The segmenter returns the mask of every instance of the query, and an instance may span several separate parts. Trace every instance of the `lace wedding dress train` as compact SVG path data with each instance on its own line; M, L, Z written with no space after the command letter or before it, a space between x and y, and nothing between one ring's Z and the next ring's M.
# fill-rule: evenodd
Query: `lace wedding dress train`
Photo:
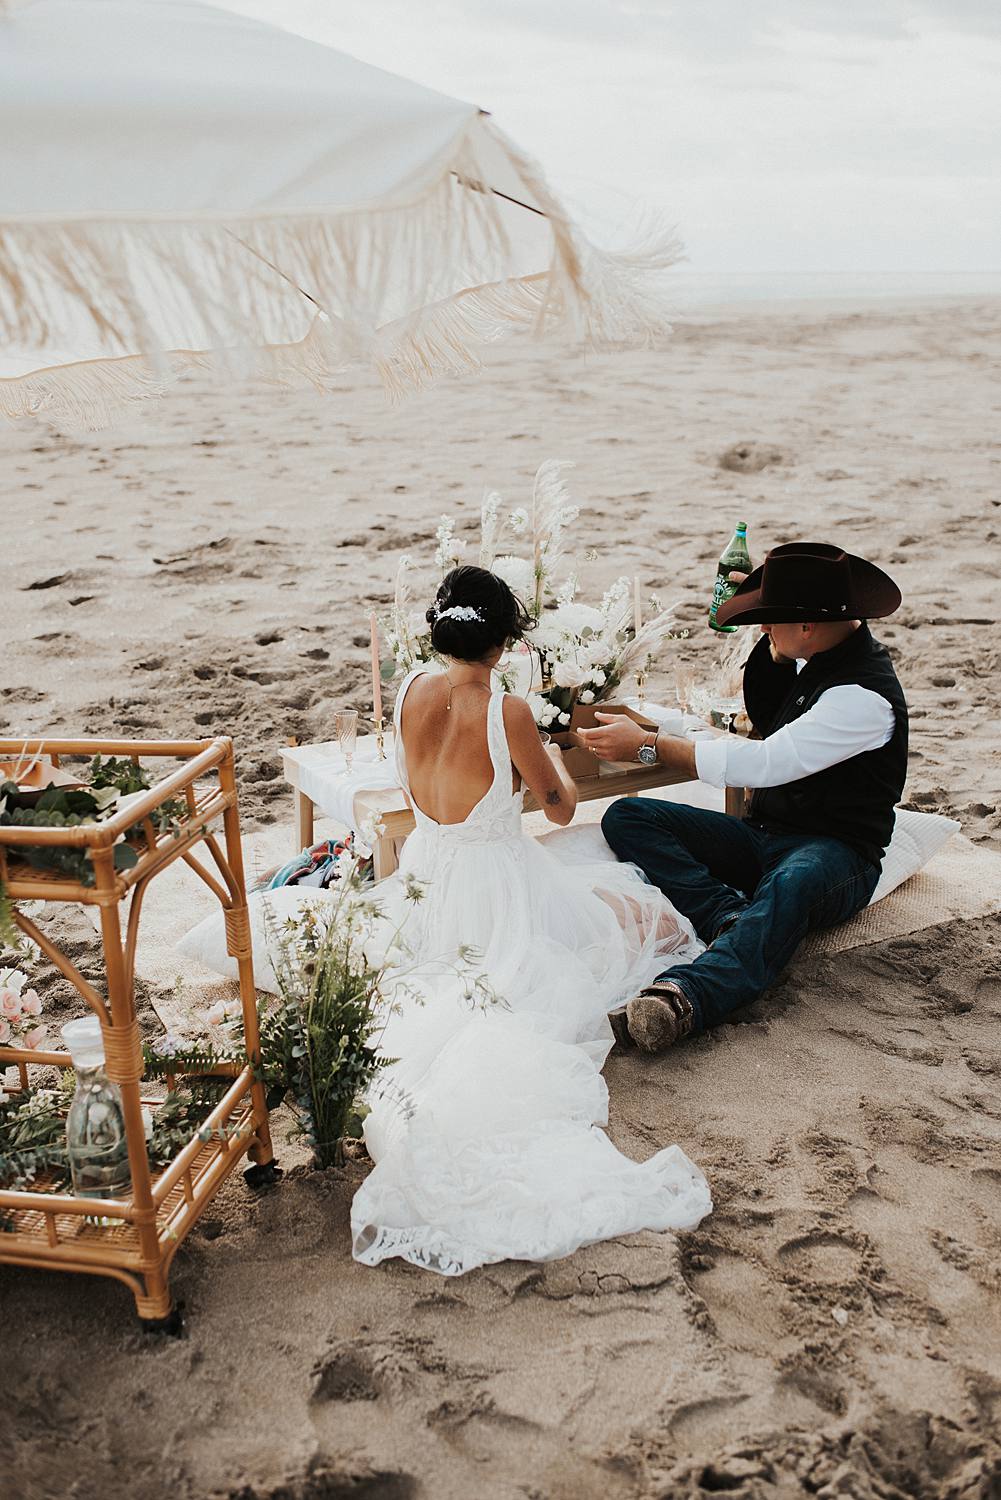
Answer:
M512 794L512 765L503 722L503 693L490 697L486 727L494 777L489 790L461 824L440 825L424 815L412 800L417 827L404 846L399 873L378 889L388 923L401 922L408 949L427 966L425 975L401 977L399 998L380 1045L393 1061L373 1087L364 1138L376 1165L355 1196L351 1214L354 1258L370 1266L394 1255L449 1276L507 1258L543 1261L566 1256L584 1244L639 1230L692 1228L712 1209L705 1177L676 1145L639 1164L621 1154L600 1127L607 1121L608 1095L600 1070L613 1041L606 1012L669 966L702 951L689 923L628 864L561 862L558 838L547 847L521 832L522 793ZM485 1005L469 1002L462 979L444 965L468 944L495 997ZM405 881L412 875L425 887L425 899L408 906ZM395 739L401 785L410 793L400 730ZM405 681L397 701L397 725L404 697L417 672Z

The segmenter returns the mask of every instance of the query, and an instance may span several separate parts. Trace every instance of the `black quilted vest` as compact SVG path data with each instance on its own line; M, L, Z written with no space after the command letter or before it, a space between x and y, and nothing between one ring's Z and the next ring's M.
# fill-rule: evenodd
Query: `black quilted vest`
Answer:
M902 793L907 770L908 716L904 695L886 648L875 641L864 621L846 642L811 658L797 675L794 664L774 663L764 636L751 653L744 671L744 707L757 733L764 739L809 710L827 688L854 683L879 694L891 705L896 723L892 737L884 747L857 755L824 770L786 785L754 790L746 820L773 833L833 836L848 844L874 864L879 865L893 829L895 807Z

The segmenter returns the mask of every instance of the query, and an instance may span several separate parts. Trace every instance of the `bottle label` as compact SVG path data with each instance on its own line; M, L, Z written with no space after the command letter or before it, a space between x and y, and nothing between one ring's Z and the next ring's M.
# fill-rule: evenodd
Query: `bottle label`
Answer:
M738 586L737 582L732 582L724 575L723 571L719 571L716 577L710 609L710 619L715 622L717 610L736 593Z

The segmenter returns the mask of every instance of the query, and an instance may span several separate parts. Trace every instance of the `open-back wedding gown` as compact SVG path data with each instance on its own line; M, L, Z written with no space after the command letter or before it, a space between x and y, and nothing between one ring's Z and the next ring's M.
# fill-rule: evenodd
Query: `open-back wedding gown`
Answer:
M613 1040L606 1013L669 965L701 951L691 926L631 865L565 862L558 857L559 835L547 846L521 832L522 792L512 793L512 765L503 718L503 692L490 695L486 730L494 776L487 792L460 824L439 824L421 812L409 790L400 711L416 672L401 687L396 706L396 753L400 780L412 803L417 827L402 850L401 869L377 891L389 922L403 921L406 944L426 968L418 1001L409 990L414 975L401 976L399 1002L387 1024L381 1047L395 1061L374 1084L364 1136L376 1166L356 1194L351 1213L354 1258L370 1266L394 1255L449 1276L507 1258L541 1261L563 1257L585 1244L645 1228L661 1230L694 1227L713 1206L704 1176L675 1144L639 1164L622 1155L599 1127L607 1121L608 1094L600 1071ZM465 945L472 945L497 1000L482 1006L468 1001L462 980L444 966ZM408 907L404 887L408 875L425 885L425 899Z

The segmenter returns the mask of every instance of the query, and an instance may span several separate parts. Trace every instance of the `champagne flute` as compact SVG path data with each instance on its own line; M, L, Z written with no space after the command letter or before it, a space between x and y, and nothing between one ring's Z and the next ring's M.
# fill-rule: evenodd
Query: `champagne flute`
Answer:
M684 715L688 715L691 690L694 682L694 672L691 668L678 666L675 673L675 693L676 699Z
M344 757L347 770L351 770L357 738L358 718L358 711L350 709L336 711L334 720L335 736Z

